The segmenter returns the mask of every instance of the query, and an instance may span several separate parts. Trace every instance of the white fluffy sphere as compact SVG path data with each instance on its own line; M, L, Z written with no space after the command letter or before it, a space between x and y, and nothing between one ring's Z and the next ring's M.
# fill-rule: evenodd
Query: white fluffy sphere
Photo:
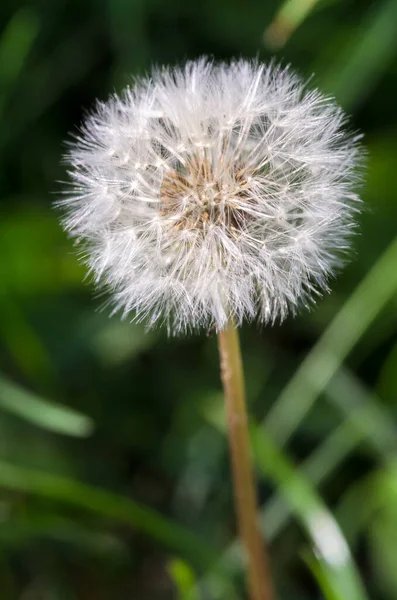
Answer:
M65 209L64 227L84 245L84 257L96 279L110 289L115 308L152 324L164 320L172 333L215 324L221 330L230 318L239 324L244 318L267 322L284 317L302 303L306 305L324 289L347 250L359 199L354 192L360 151L357 139L344 132L345 116L333 101L316 91L308 91L292 70L242 60L226 64L202 59L178 68L162 68L124 91L121 96L114 95L105 103L99 103L70 147L67 159L73 184L60 203Z

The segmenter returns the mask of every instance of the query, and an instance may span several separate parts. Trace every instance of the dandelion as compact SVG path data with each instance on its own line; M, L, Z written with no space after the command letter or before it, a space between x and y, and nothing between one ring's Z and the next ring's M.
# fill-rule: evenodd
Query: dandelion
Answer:
M114 310L146 321L148 327L164 321L171 333L187 332L202 327L217 329L226 397L240 531L249 555L249 582L253 599L272 598L256 521L256 502L249 453L241 362L235 326L248 319L270 324L296 312L300 305L309 306L329 285L329 281L346 257L358 204L355 188L360 151L357 137L345 133L345 115L330 98L306 87L291 69L242 60L227 64L201 59L180 68L161 68L103 104L99 102L70 147L67 158L72 185L59 204L65 209L64 226L83 246L82 254L94 278L110 290Z
M318 91L306 91L299 78L289 70L245 61L216 65L204 59L188 63L183 69L162 69L104 103L98 103L95 111L86 121L67 155L73 186L61 203L66 210L65 226L79 241L85 240L84 255L97 283L102 282L111 290L115 309L145 320L149 326L165 320L171 332L182 332L201 327L223 329L231 317L238 325L245 319L272 322L296 311L300 304L308 305L323 290L346 253L358 199L353 189L359 149L354 138L343 133L344 113Z

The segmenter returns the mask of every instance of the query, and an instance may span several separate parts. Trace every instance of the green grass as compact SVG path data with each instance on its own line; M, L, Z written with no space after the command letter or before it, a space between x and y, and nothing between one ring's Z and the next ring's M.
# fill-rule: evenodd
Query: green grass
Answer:
M61 161L65 140L98 96L103 98L155 63L176 62L205 53L223 59L239 55L269 60L275 57L294 66L342 104L351 114L351 128L364 131L367 154L362 195L365 207L350 264L333 285L333 294L320 300L314 310L269 329L243 328L242 339L261 503L261 523L269 543L278 600L361 600L372 598L391 600L397 596L396 561L396 453L397 368L396 320L397 264L395 164L397 160L395 96L397 87L397 0L308 2L196 3L131 0L44 3L4 1L0 10L0 175L1 197L0 242L0 586L2 599L119 600L134 598L141 600L239 600L244 598L243 556L236 536L215 339L204 336L168 340L164 331L151 332L98 310L104 300L95 296L51 205L66 176ZM284 19L289 23L281 32L277 28Z

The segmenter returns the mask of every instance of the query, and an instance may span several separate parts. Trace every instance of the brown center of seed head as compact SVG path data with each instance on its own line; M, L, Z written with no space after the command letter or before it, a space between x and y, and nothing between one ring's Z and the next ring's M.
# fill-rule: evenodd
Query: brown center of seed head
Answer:
M236 164L224 165L219 165L219 176L213 166L212 161L209 157L202 158L194 156L186 160L185 164L177 170L169 170L164 175L160 191L161 213L170 223L173 231L190 230L199 231L205 234L209 227L216 226L224 228L232 235L241 231L247 222L248 214L244 209L244 205L250 203L249 182L246 171Z

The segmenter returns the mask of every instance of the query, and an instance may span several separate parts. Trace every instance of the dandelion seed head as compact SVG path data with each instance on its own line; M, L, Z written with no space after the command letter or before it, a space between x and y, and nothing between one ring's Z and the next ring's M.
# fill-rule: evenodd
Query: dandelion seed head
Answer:
M358 200L355 190L360 153L359 139L345 132L345 116L333 101L314 90L308 90L290 69L241 60L226 64L202 59L178 68L162 68L96 107L71 145L67 157L71 184L59 204L65 209L64 227L85 246L83 255L97 283L110 289L114 309L147 321L149 326L165 320L173 333L214 325L221 330L232 317L238 325L245 319L271 323L310 303L327 288L329 280L348 254Z

